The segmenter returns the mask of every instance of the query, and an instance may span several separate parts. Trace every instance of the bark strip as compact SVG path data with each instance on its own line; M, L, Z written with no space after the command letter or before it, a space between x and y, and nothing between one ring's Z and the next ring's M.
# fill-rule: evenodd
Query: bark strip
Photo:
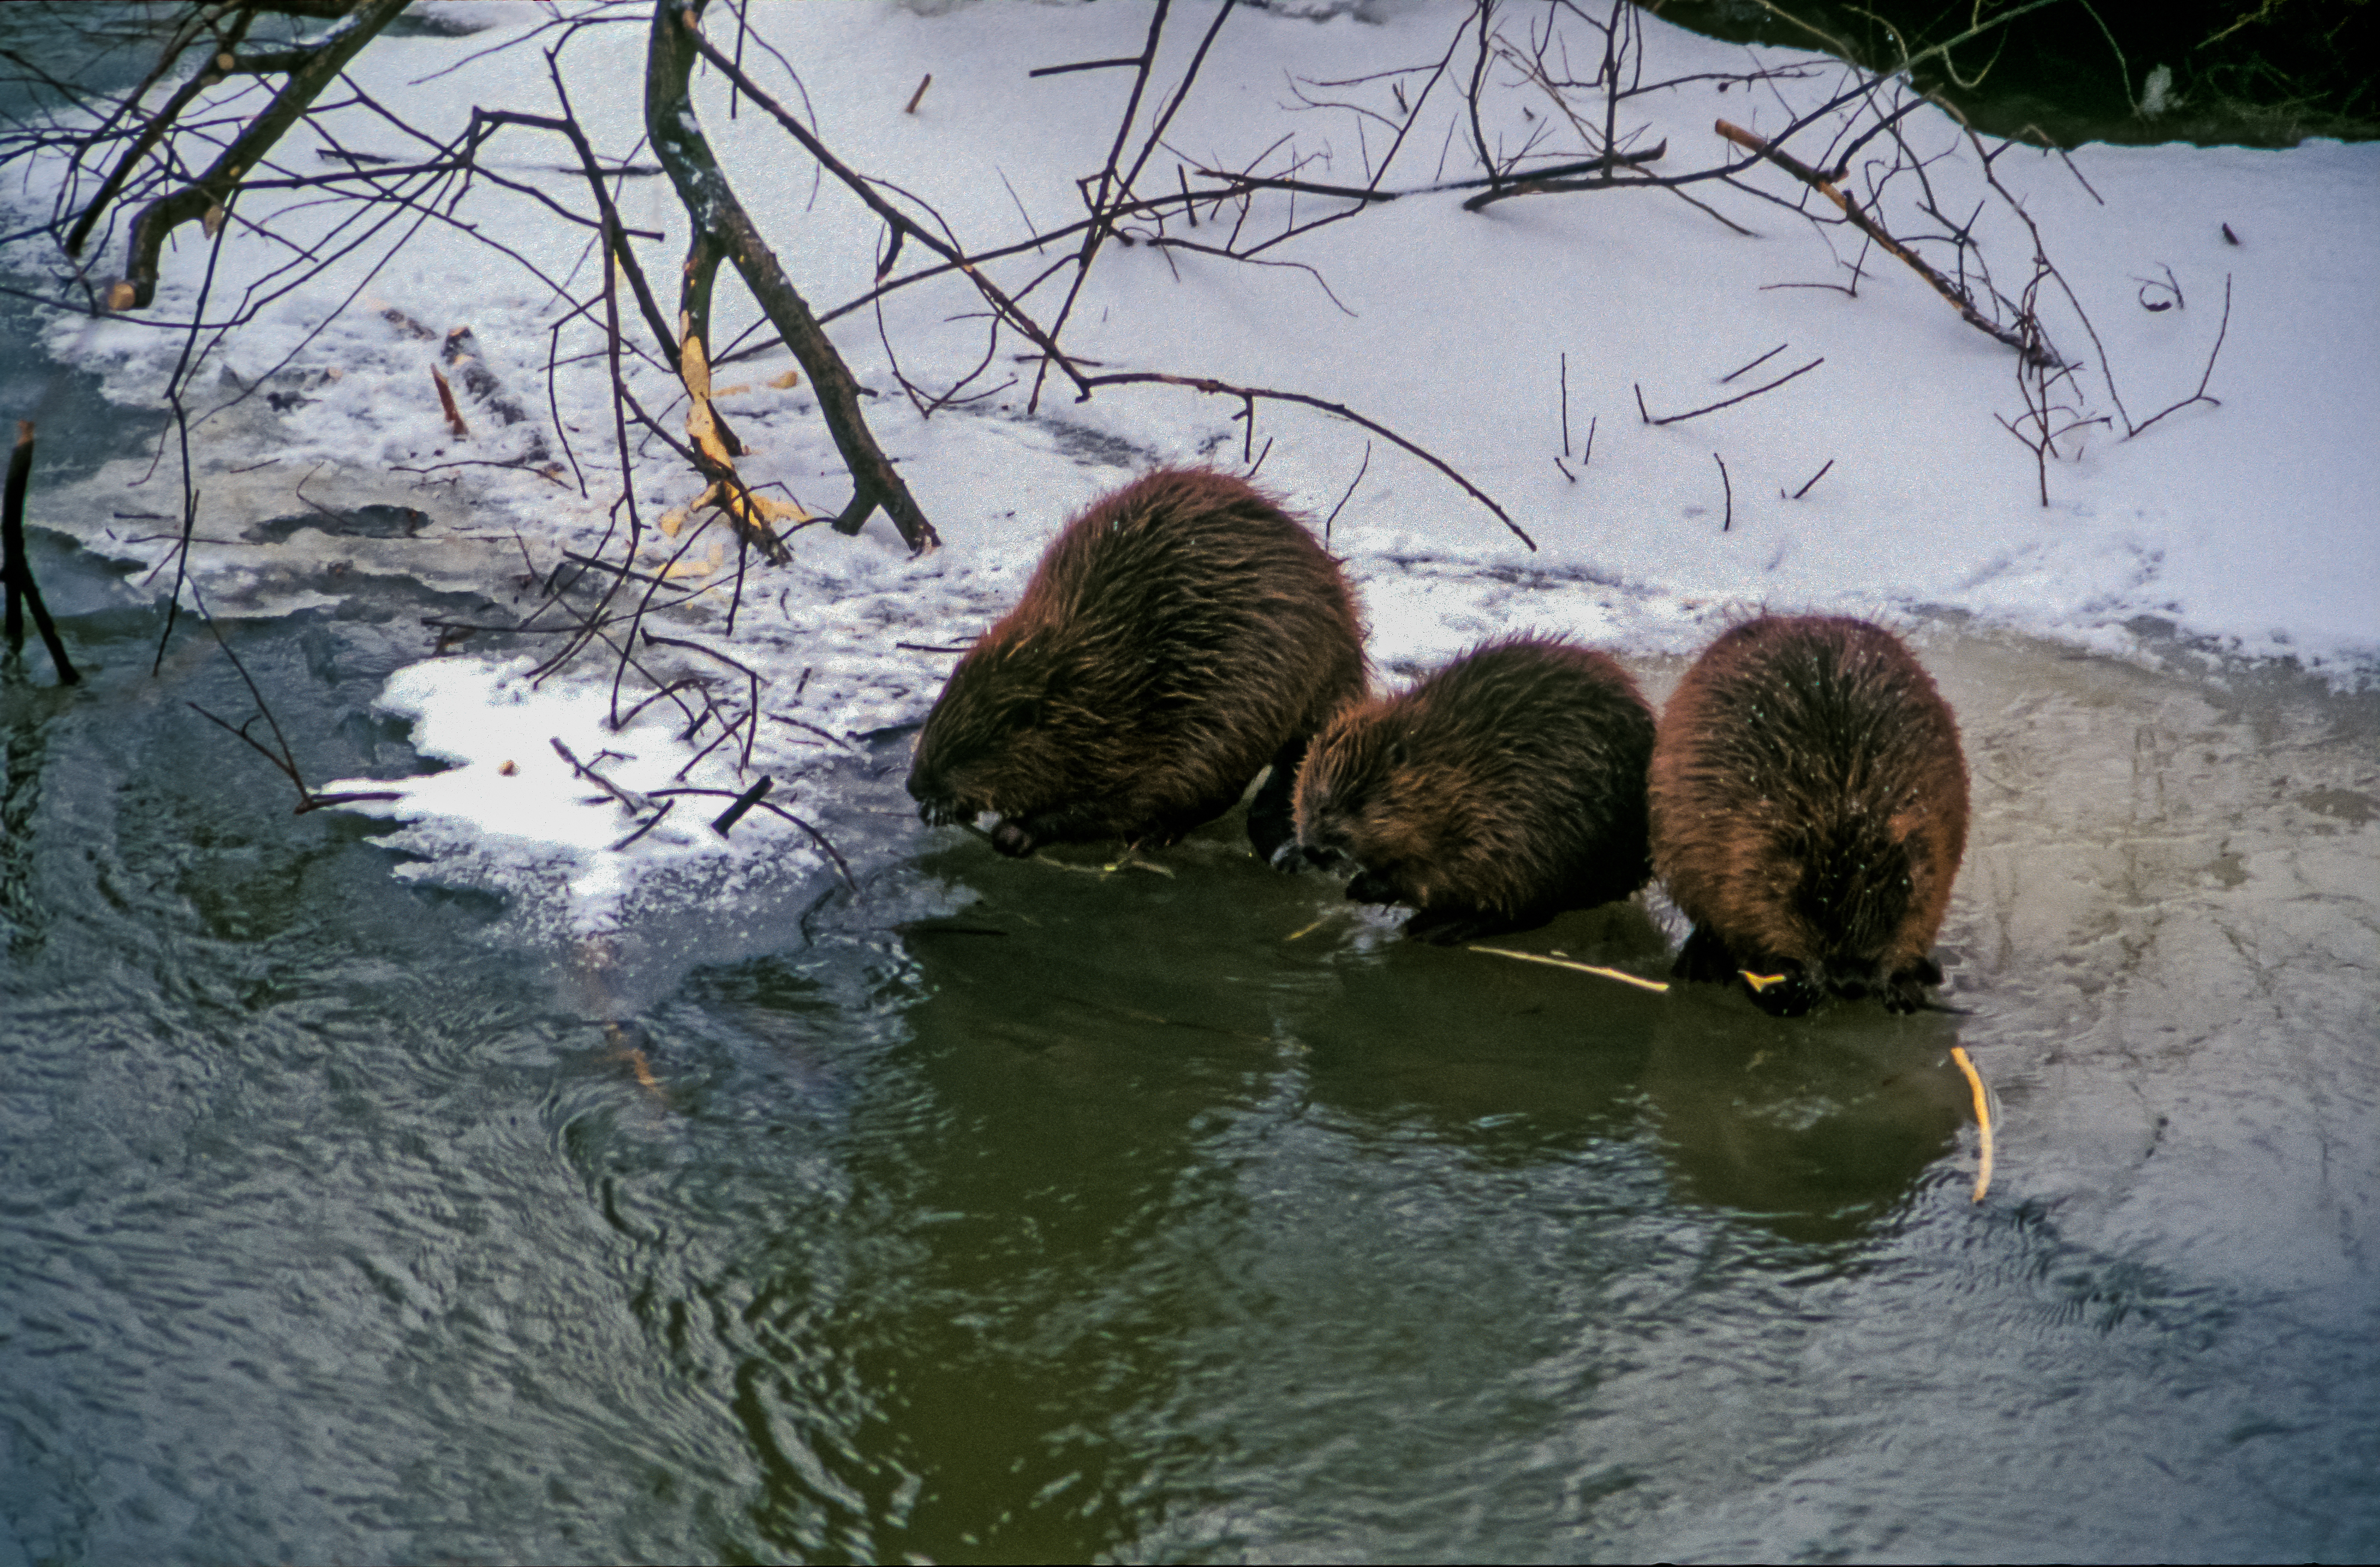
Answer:
M939 547L938 536L865 423L855 379L738 200L709 146L690 101L689 78L693 61L702 53L696 30L704 0L694 0L683 9L665 4L656 9L650 33L646 80L646 120L650 141L698 234L706 235L723 250L816 389L820 411L854 480L854 497L832 525L841 533L855 534L880 504L914 554Z

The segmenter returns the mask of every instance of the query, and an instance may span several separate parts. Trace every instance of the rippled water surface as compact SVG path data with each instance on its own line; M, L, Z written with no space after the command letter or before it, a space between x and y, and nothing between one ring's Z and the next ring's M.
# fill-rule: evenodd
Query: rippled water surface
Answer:
M86 558L50 549L40 564L95 674L77 694L10 672L0 686L0 1561L1802 1557L2367 1559L2380 1549L2380 1291L2374 1290L2380 703L2269 669L2130 666L1941 623L1917 638L1965 725L1979 817L1943 945L1962 1017L1848 1008L1782 1025L1720 993L1649 995L1572 972L1400 944L1323 881L1261 870L1224 824L1138 870L1013 863L908 817L894 739L832 821L863 892L795 882L735 915L599 948L525 939L506 905L404 882L367 822L291 812L287 786L186 704L245 717L237 677L201 638L146 674L158 619ZM368 704L387 668L419 652L419 592L367 584L346 609L228 628L316 777L416 765ZM1658 909L1565 916L1512 943L1659 974L1672 938ZM1982 1062L2005 1118L1994 1189L1974 1205L1975 1129L1951 1045Z

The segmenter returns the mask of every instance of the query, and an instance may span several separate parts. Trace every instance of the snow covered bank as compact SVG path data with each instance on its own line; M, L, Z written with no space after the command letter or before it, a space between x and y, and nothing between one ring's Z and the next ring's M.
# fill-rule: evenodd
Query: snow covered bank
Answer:
M1211 208L1164 236L1205 245L1350 210L1247 261L1145 242L1101 250L1063 337L1082 360L1298 392L1354 408L1444 458L1510 511L1535 551L1438 472L1351 423L1268 401L1245 431L1236 401L1168 386L1110 388L1083 404L1055 380L1028 412L1034 367L1003 334L962 402L923 418L898 378L937 391L975 373L990 341L980 298L950 276L890 294L829 327L866 388L870 421L943 538L941 551L911 560L880 516L857 540L797 531L794 564L732 582L735 547L652 533L638 568L696 590L652 623L749 666L761 714L750 751L650 711L626 739L588 728L610 710L614 662L594 655L532 687L519 662L453 651L392 686L422 749L459 763L394 808L432 873L488 880L541 866L597 924L646 866L764 851L828 869L798 829L757 815L722 843L692 800L641 839L550 747L631 752L623 784L741 791L759 777L823 779L857 736L922 717L955 646L1001 607L1068 513L1152 461L1237 463L1330 528L1365 592L1377 662L1402 671L1508 626L1538 626L1639 653L1687 652L1751 605L1898 616L1937 609L2123 654L2145 633L2368 682L2380 644L2380 147L2317 143L2285 152L2179 147L2004 152L1994 163L2092 324L2048 290L2043 319L2075 375L2061 386L2059 453L2042 468L2006 426L2026 417L2016 354L1971 327L1899 261L1791 210L1824 200L1773 167L1690 189L1548 193L1466 212L1460 189L1365 206L1309 194ZM189 335L171 323L252 300L254 319L202 345L192 477L204 497L191 558L215 601L262 612L333 595L341 566L516 600L566 560L619 550L619 463L597 332L576 308L601 277L586 237L525 196L480 183L445 221L366 232L312 193L246 195L220 255L188 231L141 319L58 319L49 346L133 405L152 404ZM1131 72L1027 73L1140 49L1145 6L760 7L754 18L800 77L767 76L849 163L931 205L970 251L1007 244L1073 216L1115 138ZM1238 10L1223 24L1143 184L1153 190L1209 166L1364 185L1410 101L1419 109L1383 188L1411 190L1476 173L1466 105L1428 69L1460 43L1470 7L1443 3L1312 17ZM479 33L376 41L351 75L433 138L453 137L476 104L554 111L547 47L598 150L639 164L642 21L563 32L544 8L454 6ZM1645 80L1688 79L1621 103L1620 131L1678 173L1719 162L1718 118L1767 136L1844 84L1839 63L1717 43L1645 20ZM792 276L822 312L869 291L883 227L718 79L698 80L704 128ZM780 349L717 370L750 479L831 515L849 492L833 450ZM1881 206L1969 225L2004 295L2031 280L2032 239L1957 127L1928 106L1900 123L1926 175L1896 178ZM173 548L176 475L144 451L38 500L36 520L149 562ZM468 439L444 423L427 370L458 325L527 420L508 425L475 401ZM686 226L665 179L617 181L649 275L674 277ZM560 139L509 131L489 161L581 208ZM1516 149L1556 111L1500 65L1482 134ZM656 441L633 458L645 522L692 500L701 482ZM986 265L1048 316L1073 273L1057 243ZM359 107L324 115L346 152L418 158L421 144ZM1178 7L1151 80L1172 91L1215 12ZM747 680L709 657L649 647L655 676ZM418 525L359 538L333 516L367 505L412 507ZM684 406L660 366L632 361L627 384L654 411ZM1815 360L1815 369L1733 407L1660 426L1654 419L1720 401ZM40 163L6 194L18 214L48 211ZM313 173L323 139L305 127L276 160ZM277 297L299 244L316 259L356 248ZM20 274L51 261L27 241L6 254ZM730 285L721 341L751 317ZM2199 387L2212 396L2121 437Z

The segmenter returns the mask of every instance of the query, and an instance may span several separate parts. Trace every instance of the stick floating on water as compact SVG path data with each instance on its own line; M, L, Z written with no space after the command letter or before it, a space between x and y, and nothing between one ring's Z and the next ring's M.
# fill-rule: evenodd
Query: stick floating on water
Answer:
M1979 1073L1962 1046L1953 1046L1950 1054L1968 1081L1980 1130L1980 1159L1972 1201L1980 1203L1984 1198L1990 1184L1994 1163L1994 1134L1986 1090Z
M1568 959L1516 951L1473 945L1467 949L1475 952L1558 966L1601 977L1655 993L1665 993L1670 987L1667 982L1647 979L1613 968L1590 965Z

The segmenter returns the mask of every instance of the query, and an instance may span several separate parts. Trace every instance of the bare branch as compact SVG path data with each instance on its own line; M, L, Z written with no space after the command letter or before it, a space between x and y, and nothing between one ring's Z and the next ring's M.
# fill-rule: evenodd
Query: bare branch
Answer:
M1639 407L1646 423L1657 426L1662 426L1682 421L1743 402L1780 386L1824 363L1822 356L1774 381L1729 399L1681 413L1656 419L1645 412L1640 389L1638 393Z
M1828 198L1859 230L1920 274L1971 325L2026 356L2051 353L2046 343L1994 322L1977 310L1969 296L1888 233L1836 185L1834 177L1810 167L1772 143L1721 118L1714 124L1718 134L1771 162Z
M650 30L647 68L646 126L650 141L697 227L712 233L811 382L821 412L855 483L854 496L833 525L840 533L854 534L880 504L914 554L937 547L940 540L869 430L858 406L856 383L838 353L753 225L710 152L687 94L691 64L698 54L710 60L759 103L763 97L725 55L709 44L693 25L704 0L696 0L684 12L667 4L657 7ZM763 104L790 129L795 122L771 101Z
M2231 275L2227 273L2224 311L2216 337L2196 391L2189 397L2177 402L2128 431L2126 440L2135 437L2170 413L2202 401L2219 406L2219 400L2206 395L2205 390L2227 334L2231 300Z
M1257 399L1286 401L1328 412L1384 437L1435 468L1495 515L1533 552L1537 546L1500 504L1446 462L1397 432L1340 404L1303 394L1236 386L1209 378L1185 376L1156 371L1113 372L1088 378L1089 385L1156 383L1182 386L1206 394L1233 396L1251 406Z
M254 168L353 58L405 6L408 0L366 0L316 44L307 63L291 73L280 92L197 180L145 206L132 224L126 280L117 285L108 303L115 310L146 308L154 298L162 246L174 229L229 202L242 175Z

